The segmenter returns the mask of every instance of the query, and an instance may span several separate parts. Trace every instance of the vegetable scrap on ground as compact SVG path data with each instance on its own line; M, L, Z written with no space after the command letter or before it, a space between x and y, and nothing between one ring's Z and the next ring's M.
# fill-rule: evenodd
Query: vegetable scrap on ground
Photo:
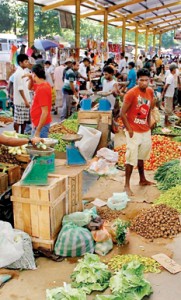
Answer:
M179 158L181 155L181 149L179 148L180 144L181 143L173 141L169 138L164 136L157 135L153 135L155 136L152 136L152 147L149 161L145 161L145 170L155 170L164 163L173 159ZM119 153L118 165L124 165L125 161L126 146L125 144L120 147L113 149Z
M129 263L133 261L137 261L144 266L144 269L143 269L145 273L149 272L154 273L159 273L161 272L161 268L160 264L153 259L149 257L133 254L128 254L124 255L117 255L112 257L107 263L110 269L116 271L120 270L124 264Z
M171 238L181 232L181 225L178 211L163 204L159 204L154 206L147 210L143 211L134 218L131 223L130 229L135 232L144 237L151 240L155 238Z

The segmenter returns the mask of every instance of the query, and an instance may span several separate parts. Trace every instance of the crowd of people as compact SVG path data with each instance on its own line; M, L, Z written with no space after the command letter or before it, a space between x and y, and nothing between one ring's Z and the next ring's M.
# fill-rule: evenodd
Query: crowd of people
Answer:
M13 104L14 120L14 128L17 132L26 133L31 132L32 136L41 137L47 137L51 121L51 111L53 107L54 114L60 114L60 120L62 121L67 118L79 107L80 97L79 91L93 89L92 73L96 69L101 72L99 88L101 87L102 91L111 94L107 97L111 104L111 110L116 104L116 96L126 98L127 93L137 85L139 80L138 75L140 70L145 69L149 72L150 76L149 83L158 80L164 84L160 90L162 100L164 101L165 125L169 125L169 116L173 113L174 107L181 104L181 86L180 75L181 60L177 58L164 57L155 55L151 60L143 55L138 56L136 63L123 53L120 54L120 61L116 63L114 55L105 61L103 66L97 64L94 53L89 54L86 50L84 57L80 61L76 61L69 57L64 61L60 62L58 66L53 66L50 61L44 61L40 53L35 59L24 54L19 54L17 58L18 67L13 75L9 78L9 96ZM169 69L165 69L169 64Z

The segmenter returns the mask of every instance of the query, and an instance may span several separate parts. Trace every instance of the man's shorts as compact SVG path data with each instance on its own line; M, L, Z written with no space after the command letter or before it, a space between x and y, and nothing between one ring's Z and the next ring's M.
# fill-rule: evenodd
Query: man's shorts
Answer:
M133 166L137 166L138 162L138 160L148 160L150 156L151 146L151 131L149 130L150 131L140 133L134 132L133 136L131 139L127 130L126 132L125 130L126 138L127 145L126 150L126 164L129 164Z
M164 100L164 111L166 115L172 115L173 111L173 97L166 97L165 95Z
M21 125L29 121L30 115L29 116L30 109L24 106L18 105L14 105L14 123L16 123L20 125Z

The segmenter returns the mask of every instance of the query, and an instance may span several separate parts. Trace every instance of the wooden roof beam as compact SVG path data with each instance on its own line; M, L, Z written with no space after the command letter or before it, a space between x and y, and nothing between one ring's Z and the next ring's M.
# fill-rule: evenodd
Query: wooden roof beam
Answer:
M180 28L180 25L176 26L174 26L173 28L173 26L168 28L164 30L160 30L162 31L158 30L156 32L156 34L162 34L167 32L170 31Z
M163 27L157 28L156 32L160 32L167 28L173 29L172 28L174 29L176 27L174 26L179 27L180 27L181 21L172 25L168 25Z
M154 23L150 25L149 24L149 28L152 28L159 25L164 24L173 25L175 24L168 24L171 22L180 20L177 18L172 18L174 19L164 20L163 22L163 20L159 22L154 24Z
M129 20L135 17L146 13L155 11L156 13L159 10L170 7L178 5L180 5L181 3L180 1L176 1L178 2L175 2L164 5L161 6L148 9L147 9L133 13L130 14L125 17L127 21L128 20ZM108 21L109 23L112 22L117 22L118 20L118 18L115 18L111 19ZM120 19L119 21L121 21Z
M81 18L85 18L90 17L94 15L104 15L105 9L98 9L100 10L96 10L89 13L83 14L79 17Z
M145 1L146 0L133 0L125 2L124 2L120 4L110 6L109 8L108 6L108 13L114 12L115 11L126 6L132 5L138 3Z
M138 21L138 25L139 23L140 25L151 21L154 20L166 17L172 15L176 15L180 13L181 13L181 10L178 10L180 11L170 13L170 12L166 14L162 14L157 16L148 18ZM130 25L133 26L135 25L135 22L131 22Z

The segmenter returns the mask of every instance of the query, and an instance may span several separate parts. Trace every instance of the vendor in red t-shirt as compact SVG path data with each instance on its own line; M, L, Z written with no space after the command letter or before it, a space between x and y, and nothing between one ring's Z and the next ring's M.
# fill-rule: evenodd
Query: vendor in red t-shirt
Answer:
M152 184L152 182L147 181L144 174L144 160L149 159L151 147L150 112L154 105L154 99L153 101L154 94L152 89L148 86L150 78L150 72L146 69L140 69L137 73L137 81L138 85L130 90L126 93L121 111L121 117L126 129L125 133L126 135L127 148L126 153L126 169L125 190L129 196L134 195L130 188L130 180L134 165L137 166L140 178L139 184L143 186Z
M51 116L52 96L51 87L50 85L46 80L45 72L43 67L41 65L37 64L32 67L32 74L28 76L30 80L29 83L29 88L30 90L34 90L34 96L32 106L30 112L33 130L32 128L32 136L44 138L47 138L51 121Z

